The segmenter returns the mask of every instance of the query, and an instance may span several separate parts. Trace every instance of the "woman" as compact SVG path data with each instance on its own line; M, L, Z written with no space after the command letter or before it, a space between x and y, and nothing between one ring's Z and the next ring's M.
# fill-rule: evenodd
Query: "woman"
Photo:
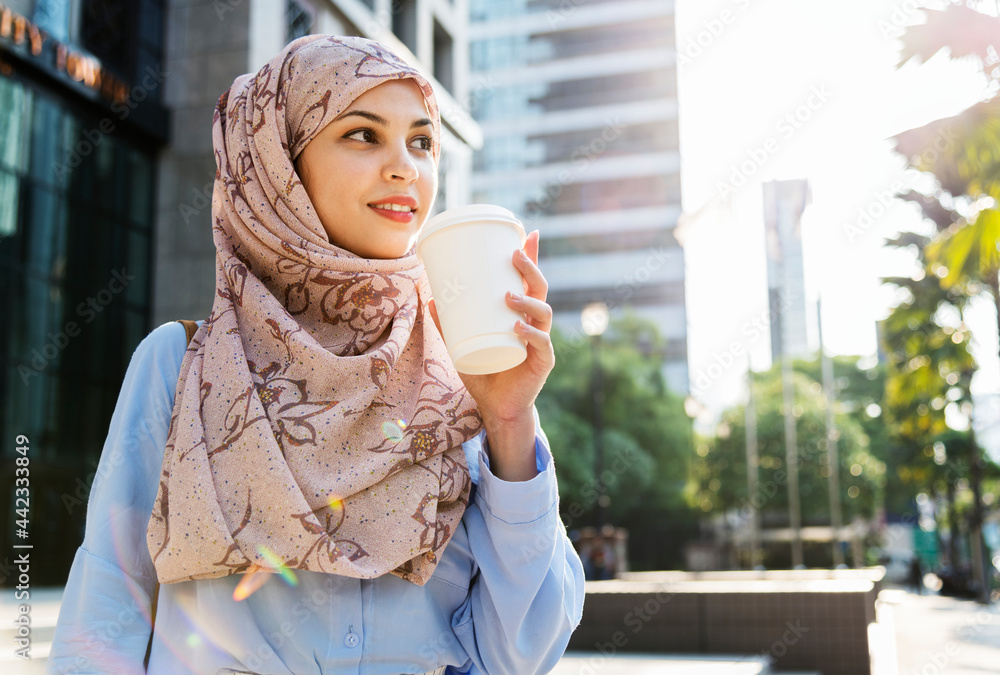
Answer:
M255 673L270 675L321 673L542 673L554 668L582 614L583 568L559 521L556 483L550 453L534 412L534 400L554 364L545 281L537 267L537 232L511 258L524 279L525 292L505 300L527 318L516 327L529 346L521 366L496 375L459 376L449 360L413 244L436 195L440 132L437 105L429 82L382 46L363 39L313 35L294 41L257 73L240 76L219 101L212 130L217 169L213 202L213 236L217 250L216 298L189 344L179 322L165 323L144 339L131 359L90 499L86 535L70 574L49 661L49 673Z

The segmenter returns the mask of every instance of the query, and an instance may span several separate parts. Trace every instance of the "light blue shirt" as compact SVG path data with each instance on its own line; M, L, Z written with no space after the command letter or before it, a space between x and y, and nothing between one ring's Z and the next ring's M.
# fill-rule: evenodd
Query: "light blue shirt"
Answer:
M48 663L48 673L210 675L247 671L263 675L378 674L424 673L446 665L449 673L530 675L549 672L557 663L582 615L584 580L582 566L559 517L557 484L547 441L539 426L536 442L537 476L525 482L507 482L491 474L483 434L463 444L476 492L430 580L423 587L390 575L368 580L298 570L296 587L276 576L243 601L233 601L233 591L244 575L161 585L148 672L142 666L150 634L148 618L156 576L146 545L146 530L155 499L175 391L187 338L182 324L173 321L150 332L133 354L115 409L89 501L84 542L77 551L67 583Z

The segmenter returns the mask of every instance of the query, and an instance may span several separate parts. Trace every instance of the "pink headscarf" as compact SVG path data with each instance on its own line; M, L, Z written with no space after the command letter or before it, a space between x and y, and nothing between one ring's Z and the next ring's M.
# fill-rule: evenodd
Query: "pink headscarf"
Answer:
M421 87L437 138L441 127L431 83L380 44L360 38L310 35L292 42L256 74L241 75L220 98L214 115L213 142L217 165L213 202L213 236L216 247L216 295L211 314L193 337L182 362L157 498L146 538L161 583L288 567L365 578L391 573L421 585L430 577L467 506L471 481L461 445L481 429L480 414L453 367L444 344L426 309L429 293L423 268L413 254L391 260L366 260L331 244L292 164L307 143L364 92L389 80L411 78Z

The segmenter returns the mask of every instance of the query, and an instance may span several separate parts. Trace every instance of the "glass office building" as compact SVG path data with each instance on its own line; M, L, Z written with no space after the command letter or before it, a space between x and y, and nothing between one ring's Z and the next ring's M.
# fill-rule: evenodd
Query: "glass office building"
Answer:
M0 435L5 441L0 452L0 538L7 552L17 543L29 543L47 554L32 560L32 585L60 584L82 536L82 516L121 382L133 350L149 330L156 153L166 140L166 114L159 102L162 8L160 2L33 1L8 2L0 5L0 308L4 320L0 335L3 375L0 385ZM27 537L20 537L15 492L15 438L27 436L30 474L30 502ZM15 576L0 553L0 579L6 586L15 582Z

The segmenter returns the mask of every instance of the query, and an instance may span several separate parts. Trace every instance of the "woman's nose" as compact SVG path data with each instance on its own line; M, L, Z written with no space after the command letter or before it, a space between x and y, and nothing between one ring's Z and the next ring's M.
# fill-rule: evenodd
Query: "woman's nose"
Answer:
M389 152L389 156L386 161L384 168L384 175L387 180L403 180L412 182L418 178L419 172L416 164L408 148L405 144L400 147L392 147Z

